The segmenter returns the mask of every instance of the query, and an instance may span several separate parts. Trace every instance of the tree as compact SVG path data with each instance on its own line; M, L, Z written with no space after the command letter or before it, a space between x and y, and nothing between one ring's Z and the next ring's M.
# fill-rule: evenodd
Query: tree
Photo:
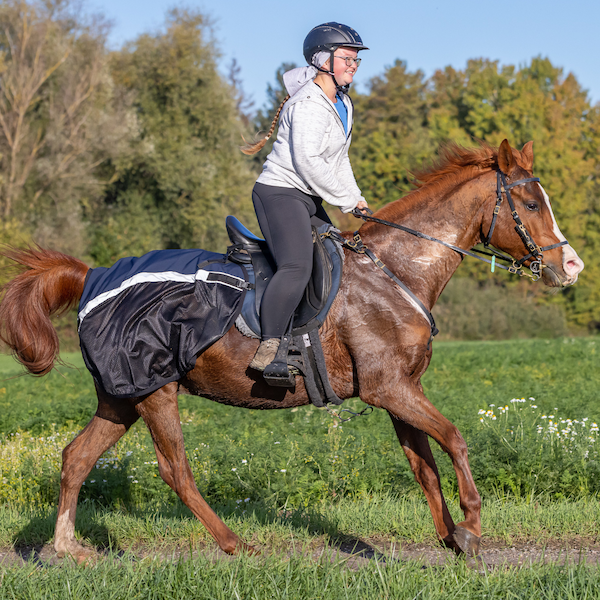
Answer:
M397 60L383 75L371 79L368 94L355 96L356 113L351 151L351 160L357 180L368 202L375 208L397 199L412 189L410 172L432 156L436 150L427 130L427 83L422 72L409 73L405 62Z
M115 160L116 177L93 218L95 222L92 255L104 264L124 254L157 247L168 248L199 247L223 251L226 243L224 219L228 213L234 213L244 220L254 216L250 197L254 176L239 149L240 134L244 129L235 105L235 92L218 72L216 66L216 52L209 25L200 13L174 10L168 14L165 30L155 35L145 34L112 56L111 65L115 83L133 95L137 129L137 134L128 152Z
M119 146L119 140L126 136L121 111L112 110L112 88L106 69L105 37L106 25L98 19L84 25L78 20L72 5L66 0L54 0L27 2L23 0L6 0L0 8L0 166L3 176L0 185L0 209L5 220L15 217L27 228L34 232L36 240L78 253L83 251L83 228L80 212L80 200L97 193L102 181L98 177L98 168Z
M565 75L547 59L538 57L520 69L484 59L470 60L463 71L447 67L426 80L421 72L409 73L404 62L398 61L381 76L371 79L368 93L355 99L357 112L351 158L359 185L373 206L378 207L399 197L410 189L410 172L432 158L439 144L450 141L472 146L479 138L497 146L506 136L516 148L530 140L534 141L536 174L549 194L557 220L564 234L587 264L576 286L556 295L545 295L540 285L532 288L525 282L503 278L502 286L520 288L522 297L535 296L538 303L555 304L566 310L571 326L600 327L600 261L597 250L600 246L600 218L598 173L600 168L600 106L592 107L586 94L572 74ZM477 279L481 285L493 277L487 268L472 261L465 261L456 275Z

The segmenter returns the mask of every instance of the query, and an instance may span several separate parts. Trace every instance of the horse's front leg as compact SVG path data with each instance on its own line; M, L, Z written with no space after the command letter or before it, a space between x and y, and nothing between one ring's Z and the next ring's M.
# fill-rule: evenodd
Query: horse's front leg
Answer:
M398 438L408 460L416 480L421 487L426 497L433 518L436 531L439 538L443 545L461 553L460 548L454 540L455 525L447 507L441 488L439 473L429 444L428 437L422 432L395 417L389 413Z
M462 551L471 556L478 554L481 534L481 522L480 517L481 501L470 470L467 453L467 445L456 427L435 408L415 383L409 378L403 379L398 375L382 389L381 384L374 386L372 392L361 393L361 397L365 402L385 409L395 418L433 438L450 457L457 476L461 508L466 519L457 525L452 533L453 539ZM386 380L381 377L378 382Z

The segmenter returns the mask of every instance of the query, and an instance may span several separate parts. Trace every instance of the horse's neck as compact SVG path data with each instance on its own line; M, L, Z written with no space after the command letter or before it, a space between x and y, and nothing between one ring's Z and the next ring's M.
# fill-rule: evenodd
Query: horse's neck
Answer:
M415 194L394 202L378 213L377 217L400 224L466 250L471 248L480 241L482 224L485 212L484 208L489 202L493 191L491 182L484 176L468 181L452 190L437 190L428 195L426 187ZM369 223L362 227L360 233L366 245L431 309L447 283L461 263L462 258L460 254L438 243L418 238L410 234L381 224Z

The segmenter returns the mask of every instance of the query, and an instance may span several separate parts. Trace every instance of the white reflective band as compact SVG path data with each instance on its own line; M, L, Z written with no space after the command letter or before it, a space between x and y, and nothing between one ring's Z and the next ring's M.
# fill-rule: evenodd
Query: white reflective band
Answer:
M215 283L238 289L238 287L222 281L214 280L208 280L209 275L213 272L202 269L193 274L184 274L173 271L159 272L155 273L151 272L145 272L139 273L121 283L119 287L100 294L88 302L85 306L78 314L79 326L84 318L95 308L106 301L120 294L129 288L136 285L146 283L157 283L170 281L188 283L192 284L197 280L209 283ZM239 278L229 274L225 275L244 283L244 279Z

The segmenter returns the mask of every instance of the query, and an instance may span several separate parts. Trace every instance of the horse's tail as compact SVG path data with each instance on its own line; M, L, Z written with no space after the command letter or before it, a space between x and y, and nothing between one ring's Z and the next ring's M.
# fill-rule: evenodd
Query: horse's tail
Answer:
M0 254L20 265L20 273L3 287L4 295L0 303L0 337L12 350L16 358L34 375L43 375L51 371L58 356L59 344L57 333L50 319L50 315L63 313L74 305L82 295L86 274L89 268L85 263L73 257L37 246L24 249L6 247L1 250Z

